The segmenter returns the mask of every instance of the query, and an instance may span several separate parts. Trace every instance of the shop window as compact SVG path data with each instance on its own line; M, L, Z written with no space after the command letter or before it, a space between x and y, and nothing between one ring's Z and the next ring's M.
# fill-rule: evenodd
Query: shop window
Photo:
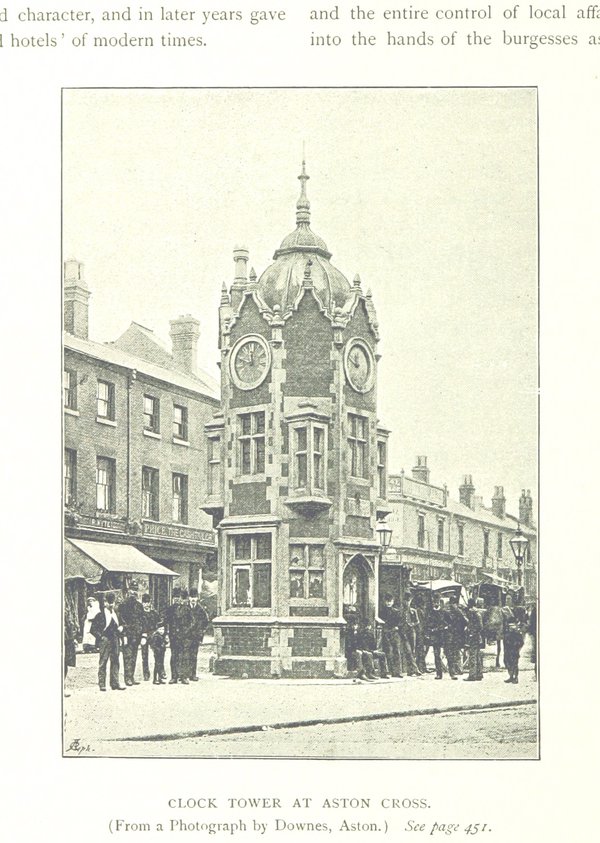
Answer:
M65 506L69 506L75 503L76 499L76 485L77 463L77 453L75 450L66 448L64 452L64 502Z
M173 405L173 437L183 441L188 441L188 411L187 407L179 405Z
M251 535L238 535L233 537L231 541L232 549L232 582L233 588L232 601L234 606L244 606L252 608L267 608L271 606L271 590L272 542L270 533Z
M172 519L174 523L188 524L188 479L187 475L176 473L172 473Z
M290 544L289 568L290 598L324 598L324 545L308 545Z
M68 409L75 410L77 409L77 373L71 369L63 369L63 399L64 407Z
M115 512L116 495L115 492L115 480L116 474L115 465L115 460L107 457L97 457L96 480L96 509L103 512Z
M150 395L144 395L144 430L150 432L158 434L160 431L160 403L158 398Z
M142 517L152 520L159 520L159 473L158 469L144 466L142 469Z
M359 415L349 414L348 418L349 426L348 444L350 457L350 473L352 477L363 478L367 476L367 435L368 423L366 418Z
M265 412L253 412L239 415L239 431L238 435L239 451L239 467L241 475L250 475L263 474L265 470Z
M98 380L97 385L97 416L100 418L114 421L115 417L115 388L113 383L102 380Z
M210 437L208 440L208 452L207 456L208 466L208 495L216 495L221 493L221 441L219 437Z

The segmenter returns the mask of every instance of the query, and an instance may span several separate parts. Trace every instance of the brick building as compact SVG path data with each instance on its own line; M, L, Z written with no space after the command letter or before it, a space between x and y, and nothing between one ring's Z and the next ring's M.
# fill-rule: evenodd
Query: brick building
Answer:
M519 525L528 542L522 580L527 598L537 595L537 532L533 518L533 502L529 491L523 491L519 503L519 517L507 513L503 486L496 486L490 507L485 507L481 496L476 495L471 475L466 475L459 489L459 501L450 498L447 487L432 484L426 456L419 456L410 476L404 473L389 476L388 497L390 513L387 520L393 531L392 546L385 556L381 577L393 588L395 568L401 565L410 566L412 580L441 579L454 579L468 586L480 581L484 573L517 584L517 568L510 542Z
M230 289L223 288L220 311L221 385L222 416L206 425L209 475L214 476L204 507L219 525L219 617L214 620L217 649L216 672L231 675L268 676L276 675L327 676L343 674L346 669L343 640L344 614L353 608L372 621L377 613L379 547L374 534L376 519L385 510L387 432L378 427L376 406L377 322L370 293L364 292L358 275L351 284L330 262L331 254L323 240L310 229L310 206L306 192L307 177L303 164L295 230L285 238L260 278L247 269L248 253L244 248L234 251L235 277Z
M206 496L206 441L203 429L219 408L216 383L197 368L198 321L188 315L171 321L172 351L168 350L148 329L134 323L113 343L97 343L88 339L88 306L90 294L83 277L83 266L76 261L66 261L64 269L64 370L63 375L65 548L68 559L77 563L76 556L81 553L105 566L103 585L121 587L123 574L133 565L140 569L140 551L148 558L143 586L150 589L158 606L166 604L171 580L187 587L202 585L202 570L216 567L214 530L210 519L200 507ZM125 545L135 549L135 563L128 558ZM161 576L162 566L175 573L177 577Z

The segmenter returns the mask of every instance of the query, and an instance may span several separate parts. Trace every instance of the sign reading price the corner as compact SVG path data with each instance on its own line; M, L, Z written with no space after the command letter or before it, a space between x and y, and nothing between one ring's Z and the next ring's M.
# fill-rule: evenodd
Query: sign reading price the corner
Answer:
M215 541L214 535L212 531L194 528L183 525L164 524L157 522L142 522L142 531L143 535L174 539L182 541L197 542L202 542L214 545Z

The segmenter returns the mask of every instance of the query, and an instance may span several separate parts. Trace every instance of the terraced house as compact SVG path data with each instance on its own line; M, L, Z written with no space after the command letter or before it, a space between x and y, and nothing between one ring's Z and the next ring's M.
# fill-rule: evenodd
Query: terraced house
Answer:
M216 383L197 367L197 352L200 324L193 316L183 316L171 321L172 349L166 348L151 331L133 322L115 342L99 343L88 338L88 311L90 292L83 276L83 264L70 260L64 264L64 358L63 383L64 451L65 577L72 582L95 584L95 588L125 588L132 571L160 608L167 603L172 582L187 587L202 587L203 572L216 571L215 542L211 519L200 507L207 494L207 456L204 429L219 407Z

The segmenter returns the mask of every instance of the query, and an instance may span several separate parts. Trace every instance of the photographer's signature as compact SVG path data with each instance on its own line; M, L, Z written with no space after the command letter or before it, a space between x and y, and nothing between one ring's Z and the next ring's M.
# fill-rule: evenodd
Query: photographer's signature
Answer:
M81 740L77 738L72 740L68 746L66 750L67 753L74 753L78 755L93 753L94 751L90 744L84 744Z

